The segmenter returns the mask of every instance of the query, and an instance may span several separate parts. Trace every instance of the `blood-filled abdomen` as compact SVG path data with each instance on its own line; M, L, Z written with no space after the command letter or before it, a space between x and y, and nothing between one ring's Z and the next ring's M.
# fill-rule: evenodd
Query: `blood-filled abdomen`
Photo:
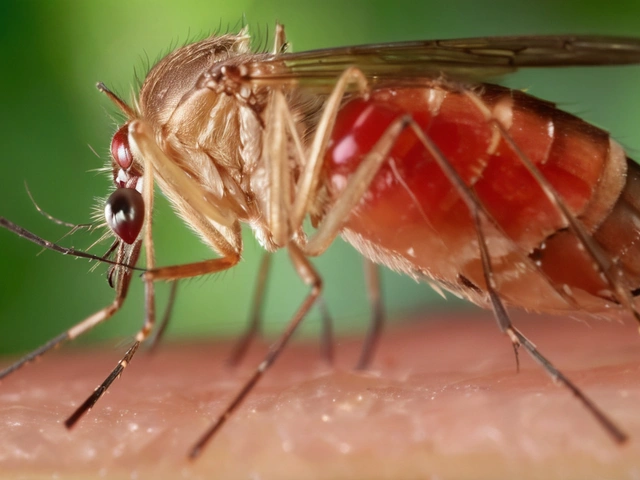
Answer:
M353 173L393 121L408 113L441 151L493 220L483 227L499 292L505 302L535 311L599 310L611 305L612 295L592 261L567 227L567 223L523 164L521 158L464 90L436 83L427 87L374 90L368 98L355 98L344 105L339 113L325 161L324 179L330 205L339 197ZM375 261L417 277L427 277L479 304L486 304L486 288L480 260L477 235L466 204L419 139L409 128L398 137L385 164L380 169L366 193L344 223L343 236L366 256ZM640 266L634 264L633 245L640 242L637 232L638 211L624 200L640 189L636 167L632 167L634 181L626 185L627 160L621 147L603 131L549 104L518 91L489 85L474 93L503 125L521 152L535 164L571 210L612 258L627 256L623 263L630 291L640 286ZM622 243L614 231L627 228ZM621 196L623 189L635 191Z

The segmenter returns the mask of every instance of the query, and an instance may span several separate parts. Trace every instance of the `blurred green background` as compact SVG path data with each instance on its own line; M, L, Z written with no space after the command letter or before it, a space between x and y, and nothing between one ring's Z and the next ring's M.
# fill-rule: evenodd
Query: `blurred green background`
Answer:
M53 215L71 222L87 222L96 198L106 195L109 179L92 171L104 164L114 126L110 102L94 88L99 80L128 99L135 72L144 76L146 60L155 61L173 46L203 36L219 28L237 30L244 16L254 35L263 40L277 21L284 23L294 51L350 44L437 38L517 34L585 33L640 35L640 2L570 1L355 1L212 0L198 1L53 1L3 1L0 6L0 52L1 144L0 214L52 241L61 237L66 230L39 216L25 192L25 180L39 205ZM104 278L105 266L89 273L89 263L49 252L38 255L39 248L5 231L0 231L0 353L14 353L35 347L110 302L113 294ZM508 78L506 83L552 101L607 129L628 148L632 157L640 146L637 126L640 119L639 67L525 72ZM243 264L229 272L182 283L170 336L235 335L245 324L261 250L247 231ZM326 299L341 332L366 329L368 311L360 258L351 248L340 241L316 263L326 282ZM210 253L173 214L164 201L159 201L154 222L159 265L209 258ZM464 307L462 303L439 299L427 286L389 272L383 272L384 296L392 317L399 318L412 311ZM273 272L266 311L270 333L286 322L306 292L281 251ZM137 282L123 311L89 337L128 338L142 322L141 282ZM79 233L61 243L84 249L98 236ZM304 327L309 334L319 326L316 311ZM163 305L167 289L160 288L159 305Z

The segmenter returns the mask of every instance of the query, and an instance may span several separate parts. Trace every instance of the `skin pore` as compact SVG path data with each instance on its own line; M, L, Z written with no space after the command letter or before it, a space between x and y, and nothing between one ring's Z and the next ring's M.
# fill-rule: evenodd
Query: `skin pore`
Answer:
M90 413L70 432L63 427L64 420L97 385L120 355L113 347L66 348L6 379L0 387L0 408L3 420L0 465L7 478L49 478L56 474L66 478L268 478L387 479L410 478L634 478L640 467L640 419L636 410L640 396L640 341L635 324L590 319L583 323L569 318L516 314L513 321L571 379L630 436L630 440L623 446L616 445L565 389L558 386L521 350L520 370L517 374L511 344L496 328L489 311L423 318L387 328L372 367L366 372L353 371L362 339L336 339L336 364L331 368L319 357L317 345L295 341L195 462L187 459L187 452L262 358L267 344L258 341L242 364L234 370L224 365L233 341L166 342L154 355L140 354Z

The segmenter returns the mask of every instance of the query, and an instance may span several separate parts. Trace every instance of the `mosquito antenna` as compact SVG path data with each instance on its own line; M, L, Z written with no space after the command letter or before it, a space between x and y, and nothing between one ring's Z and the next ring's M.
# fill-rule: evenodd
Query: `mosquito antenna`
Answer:
M89 232L94 225L90 223L84 224L74 224L60 220L46 212L37 204L25 180L25 188L31 200L37 211L51 221L61 226L71 227L71 229L56 241L58 243L65 238L73 234L77 231L86 228ZM89 247L87 251L91 249L96 243L105 239L107 235L103 235L100 239ZM40 255L46 249L44 248L37 254ZM97 267L100 263L96 263L93 268Z
M113 103L117 105L120 110L130 119L134 118L137 116L133 109L121 99L114 93L108 89L104 83L99 82L95 85L99 91L106 94Z
M28 240L35 244L62 254L106 263L117 266L124 267L134 270L144 272L147 270L120 262L114 261L72 248L63 247L52 242L44 239L25 229L15 224L4 217L0 217L0 226L3 227L19 236Z
M69 227L72 229L64 236L71 234L80 229L85 228L90 229L93 225L89 223L87 224L75 224L63 221L51 215L45 211L38 205L29 189L27 182L25 180L24 185L28 195L37 211L42 215L51 221L59 225Z

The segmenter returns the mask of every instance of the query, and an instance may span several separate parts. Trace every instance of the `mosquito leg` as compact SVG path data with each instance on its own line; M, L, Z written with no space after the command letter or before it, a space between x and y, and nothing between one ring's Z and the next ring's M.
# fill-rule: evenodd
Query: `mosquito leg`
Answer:
M289 184L287 167L282 160L287 158L285 153L287 131L293 138L298 156L303 159L303 153L291 114L282 93L275 92L270 106L269 119L270 127L266 135L271 190L270 201L270 225L275 244L282 244L298 229L308 210L314 188L318 181L323 158L339 107L348 86L353 83L357 84L361 93L366 93L366 79L358 69L352 68L347 70L339 79L327 103L313 141L310 156L303 164L304 171L298 184L294 203L289 211L287 200L290 196L287 189ZM387 159L389 153L399 135L407 126L408 117L401 117L392 123L367 155L338 200L308 243L303 248L306 255L316 256L323 252L331 243L338 234L344 220L363 195L379 168ZM383 309L379 303L378 287L370 287L373 308L371 329L357 367L364 368L370 361L381 329ZM330 326L330 318L324 313L325 333ZM328 350L329 342L325 339L325 345L328 359L333 354Z
M339 109L348 87L355 84L362 95L366 94L368 87L366 78L360 70L354 67L350 67L345 70L338 80L331 94L327 100L316 130L307 159L297 185L295 199L291 212L290 223L294 231L300 227L308 211L316 187L319 180L325 152L332 132ZM292 135L297 136L297 132L293 130Z
M147 338L153 327L155 317L153 289L146 287L146 311L145 322L142 329L136 335L134 344L129 348L123 357L107 377L81 405L64 422L67 429L73 428L78 421L91 409L104 394L115 380L121 376L125 368L128 366L141 343Z
M123 357L107 377L81 405L76 409L72 415L65 420L65 426L70 429L89 411L104 394L115 380L119 378L132 359L140 344L147 339L155 324L155 291L153 279L146 272L143 278L145 285L145 320L143 325L136 335L134 344L129 348ZM154 182L153 168L149 165L145 165L145 180L142 194L144 198L146 225L144 232L144 239L147 268L153 270L155 263L154 245L152 235L153 190Z
M372 360L379 341L384 323L384 307L380 293L380 283L379 270L378 266L369 260L364 260L365 277L371 310L371 322L362 348L361 355L355 369L362 370L368 368Z
M205 446L239 406L254 387L279 356L295 331L310 309L321 294L322 286L321 279L311 264L300 249L292 242L288 247L289 254L299 276L311 289L301 305L278 340L272 344L267 354L253 374L227 406L214 423L197 442L190 451L189 456L193 459L199 456Z
M589 411L616 443L622 444L628 440L628 436L589 398L545 357L541 354L533 343L512 325L510 318L496 290L495 283L493 276L490 257L484 236L482 224L478 211L474 210L472 214L477 232L485 280L495 316L500 328L510 339L514 346L520 345L545 371L555 383L559 383L566 387L584 406Z
M322 222L304 247L304 255L316 256L325 251L339 233L344 221L369 187L380 167L387 161L388 155L400 134L414 122L409 115L404 115L393 121L380 137L376 143L363 159L357 170L353 173L344 189L334 204L324 217Z
M112 316L119 310L125 299L128 291L132 274L131 270L124 267L118 267L117 274L116 295L113 303L93 314L74 326L23 357L11 365L0 371L0 380L6 377L17 370L67 341L74 339L103 322ZM115 264L126 261L136 262L140 249L140 242L138 242L131 247L120 246Z
M250 344L260 333L262 322L262 313L264 305L268 276L271 267L272 255L268 253L264 253L259 269L256 290L254 295L250 317L250 321L246 330L234 346L232 352L227 361L229 367L236 367L242 360L245 356ZM322 357L330 364L333 362L333 337L332 320L325 302L321 296L317 302L321 311L322 321L321 352Z
M142 329L136 334L135 342L104 381L70 417L66 420L65 425L71 429L79 419L92 408L105 392L115 379L119 377L128 365L139 346L149 335L154 325L155 311L152 284L158 280L174 280L213 273L229 268L237 263L239 256L231 258L223 257L201 262L190 264L158 268L147 271L143 276L146 284L145 290L146 294L145 302L146 306L145 322Z
M155 312L153 282L160 280L174 280L213 273L229 268L237 263L239 256L229 258L224 257L196 263L159 268L148 270L143 276L145 283L145 301L146 309L145 322L142 328L136 335L134 344L125 354L105 380L65 422L66 428L72 428L79 419L92 408L105 392L115 379L119 377L128 365L139 346L149 336L154 324Z
M292 218L292 207L291 202L293 185L290 173L291 167L288 161L289 139L293 142L295 149L295 158L301 168L306 168L308 162L305 158L305 153L296 124L283 93L277 90L272 94L266 115L268 128L265 132L264 139L264 149L270 185L269 194L268 222L273 242L279 246L284 246L302 229ZM318 303L322 318L322 329L321 354L330 365L333 361L333 333L332 320L324 300L320 296ZM341 98L349 82L358 82L362 91L365 87L364 79L359 76L359 71L341 76L334 100ZM326 144L318 150L322 156ZM330 111L326 108L324 116L329 115Z
M316 302L320 310L322 324L321 343L320 345L322 358L330 365L332 365L334 361L334 345L333 341L334 337L333 332L333 321L323 296L321 294Z
M487 290L494 310L494 314L502 331L508 335L514 345L521 345L534 360L541 365L547 374L555 381L562 384L572 392L588 411L613 439L616 443L624 443L627 439L627 435L623 432L574 384L538 351L534 344L530 341L512 325L508 314L496 289L490 256L484 235L480 215L485 222L489 220L483 210L482 205L432 140L424 134L416 123L411 121L411 127L425 147L431 154L449 180L455 187L462 200L467 204L476 228Z
M292 182L290 172L291 168L287 160L289 156L287 152L289 146L287 134L287 114L289 110L286 100L281 92L274 92L265 112L265 123L269 126L265 130L263 140L265 163L269 182L268 197L268 207L266 217L273 243L280 247L286 246L293 232L289 223Z
M236 252L241 248L237 243L241 240L240 229L236 215L229 207L228 202L215 196L204 197L201 187L194 179L190 177L165 154L155 141L155 134L151 126L141 120L134 120L129 125L129 140L139 149L145 165L145 177L149 168L153 169L154 175L171 188L175 195L172 199L176 204L176 208L193 223L197 223L198 229L206 238L215 251L221 255ZM211 225L212 220L222 228L227 228L233 231L226 234L219 228Z
M270 253L264 253L259 268L256 286L256 290L254 294L248 327L234 346L232 352L227 361L230 367L234 367L238 365L244 357L250 344L259 333L262 321L262 313L264 306L265 295L272 256Z
M177 292L178 282L177 280L171 282L169 296L163 317L161 321L156 329L156 333L150 341L149 352L154 354L157 350L157 348L162 341L172 315L174 305Z
M270 189L268 221L274 241L278 246L285 246L291 236L286 234L298 232L307 214L319 180L325 154L342 101L349 88L354 86L363 97L369 91L366 76L357 67L348 67L339 77L332 92L327 99L307 156L304 151L295 119L281 91L274 90L266 114L268 119L264 137L268 159ZM293 204L289 206L291 195L286 195L289 188L289 168L286 163L287 134L292 138L295 148L298 162L303 168L296 186ZM204 82L203 87L215 90L218 86L217 82Z
M65 420L65 425L67 429L71 429L82 417L86 413L90 410L103 395L114 381L121 375L141 343L137 341L129 349L113 371L109 375L101 385L97 387L93 394L88 397L83 404L78 407L72 415Z

